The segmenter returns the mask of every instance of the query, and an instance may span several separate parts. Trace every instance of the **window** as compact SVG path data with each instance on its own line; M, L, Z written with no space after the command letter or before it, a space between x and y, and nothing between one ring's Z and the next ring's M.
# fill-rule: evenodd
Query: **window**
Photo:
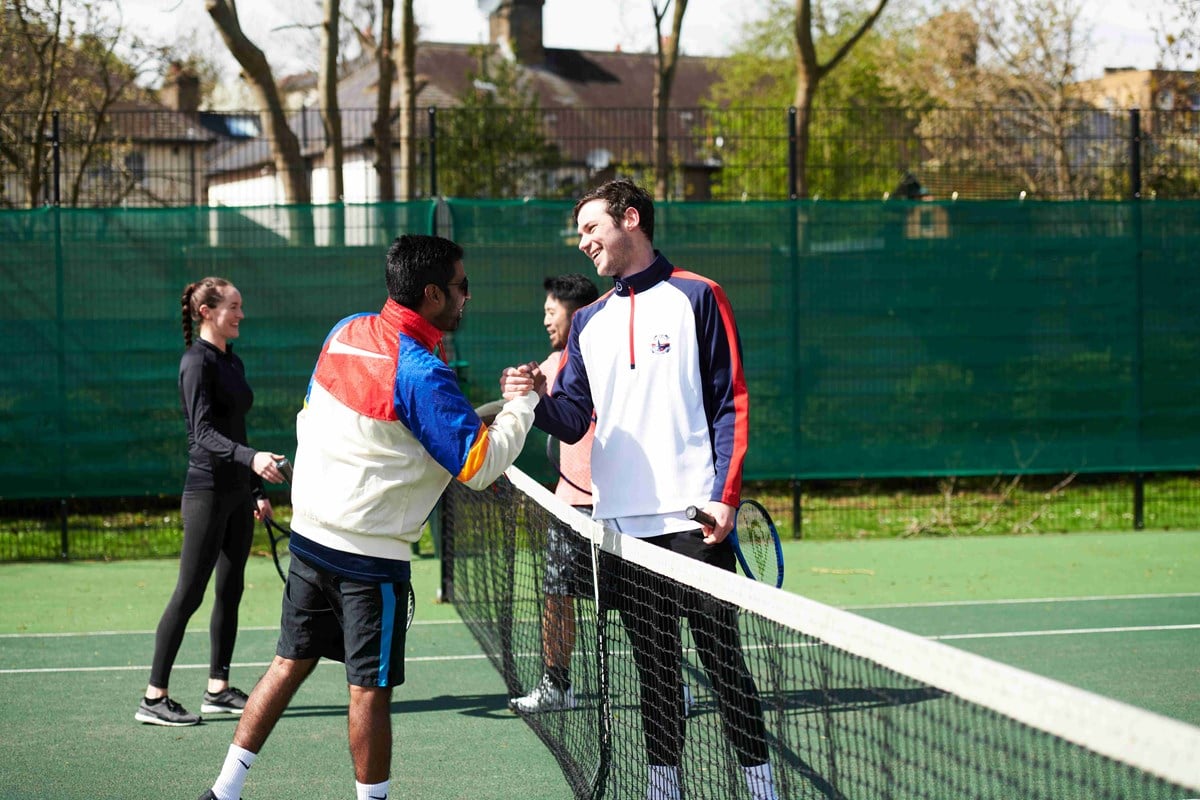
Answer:
M124 166L132 182L136 184L144 184L146 177L146 170L145 155L139 151L132 151L124 156Z

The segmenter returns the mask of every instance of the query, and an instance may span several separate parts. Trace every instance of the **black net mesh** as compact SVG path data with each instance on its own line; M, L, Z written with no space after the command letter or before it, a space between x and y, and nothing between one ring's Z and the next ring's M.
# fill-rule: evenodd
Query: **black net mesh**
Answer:
M575 637L570 659L570 700L518 712L559 761L575 797L654 798L661 781L677 780L682 798L753 798L770 789L780 798L1054 798L1159 798L1181 800L1200 791L1200 730L842 612L604 529L565 506L518 470L479 493L452 483L441 510L447 592L515 699L535 690L543 680L547 642L561 628L542 624L549 586L572 596ZM575 536L571 581L546 580L551 530ZM755 765L770 764L770 779Z

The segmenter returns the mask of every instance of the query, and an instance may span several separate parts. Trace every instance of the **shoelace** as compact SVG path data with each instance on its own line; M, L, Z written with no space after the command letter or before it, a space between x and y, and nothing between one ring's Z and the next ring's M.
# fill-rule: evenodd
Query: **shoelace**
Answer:
M186 713L182 706L171 698L167 697L165 700L165 705L168 711L179 714Z

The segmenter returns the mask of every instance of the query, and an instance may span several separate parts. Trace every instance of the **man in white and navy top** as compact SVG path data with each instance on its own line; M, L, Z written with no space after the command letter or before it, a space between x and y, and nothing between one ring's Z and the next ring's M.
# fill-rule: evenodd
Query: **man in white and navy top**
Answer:
M749 400L742 367L741 345L731 305L718 283L673 265L653 247L654 205L649 193L628 180L614 180L586 193L573 208L582 250L593 261L599 276L613 278L612 288L598 300L575 314L555 386L535 408L535 426L567 443L579 440L596 418L591 464L594 517L612 529L732 572L736 558L727 539L741 495L742 471L749 438ZM743 770L751 798L763 800L776 797L757 689L742 656L735 609L664 580L651 588L622 561L601 563L602 603L619 611L637 662L644 738L649 766L647 799L676 800L681 795L679 767L685 738L680 616L684 614L717 697L725 730ZM508 368L501 381L506 390L519 391L533 386L522 368ZM690 505L703 508L717 523L700 528L684 513Z

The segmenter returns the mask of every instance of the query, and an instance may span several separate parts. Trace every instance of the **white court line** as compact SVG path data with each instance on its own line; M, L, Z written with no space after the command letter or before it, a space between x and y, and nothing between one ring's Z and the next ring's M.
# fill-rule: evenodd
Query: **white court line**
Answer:
M1087 635L1114 633L1156 632L1182 630L1200 630L1200 623L1192 624L1153 626L1133 626L1102 628L1088 628L933 635L928 635L920 637L936 641L978 639L1005 639L1029 637ZM0 675L41 674L59 674L97 672L150 671L150 665L124 665L120 666L0 669ZM405 663L429 663L463 661L475 661L488 658L486 653L454 656L406 656ZM230 666L244 668L267 668L271 662L240 662ZM176 665L174 669L209 669L207 664ZM339 664L323 658L318 665ZM426 624L448 624L454 621L426 622ZM527 653L516 656L534 657L536 653ZM71 634L46 634L46 636L67 636ZM255 628L252 630L272 630L269 628Z
M1155 599L1171 599L1200 597L1200 592L1190 593L1142 594L1106 596L1054 597L1019 599L944 601L840 606L848 611L883 609L972 606L1054 603L1116 601ZM0 639L89 637L94 636L139 635L154 635L154 630L133 630L127 631L69 632L47 633L0 633ZM456 625L463 624L460 619L414 621L412 626L445 625ZM241 627L238 631L278 631L277 626L259 626L255 627ZM194 632L204 632L201 628Z
M155 630L131 630L127 631L68 632L46 633L12 633L0 634L0 639L43 638L58 638L104 636L139 635L155 635ZM413 620L412 627L421 626L457 624L464 624L459 620ZM252 626L238 628L239 632L261 631L278 632L278 626ZM188 629L188 633L208 633L205 628Z
M1055 603L1090 602L1192 598L1200 597L1200 592L1189 592L1185 593L1143 594L1096 596L1064 597L1052 597L1017 599L941 601L840 606L845 610L851 611L880 609L972 606L1005 605Z
M1087 628L983 633L974 633L933 635L922 637L938 641L972 639L1011 638L1046 636L1086 635L1110 633L1151 632L1182 630L1200 630L1200 623L1194 624L1165 625L1155 626L1133 626L1102 628Z
M123 665L113 666L54 668L0 669L0 675L45 674L60 674L98 672L149 671L151 665ZM487 658L487 654L472 654L457 656L436 656L416 657L406 656L405 663L432 662L473 661ZM271 662L238 662L231 664L231 667L244 668L268 668ZM172 669L179 670L209 670L209 664L176 664ZM318 662L318 666L336 665L342 666L340 662L323 659Z

